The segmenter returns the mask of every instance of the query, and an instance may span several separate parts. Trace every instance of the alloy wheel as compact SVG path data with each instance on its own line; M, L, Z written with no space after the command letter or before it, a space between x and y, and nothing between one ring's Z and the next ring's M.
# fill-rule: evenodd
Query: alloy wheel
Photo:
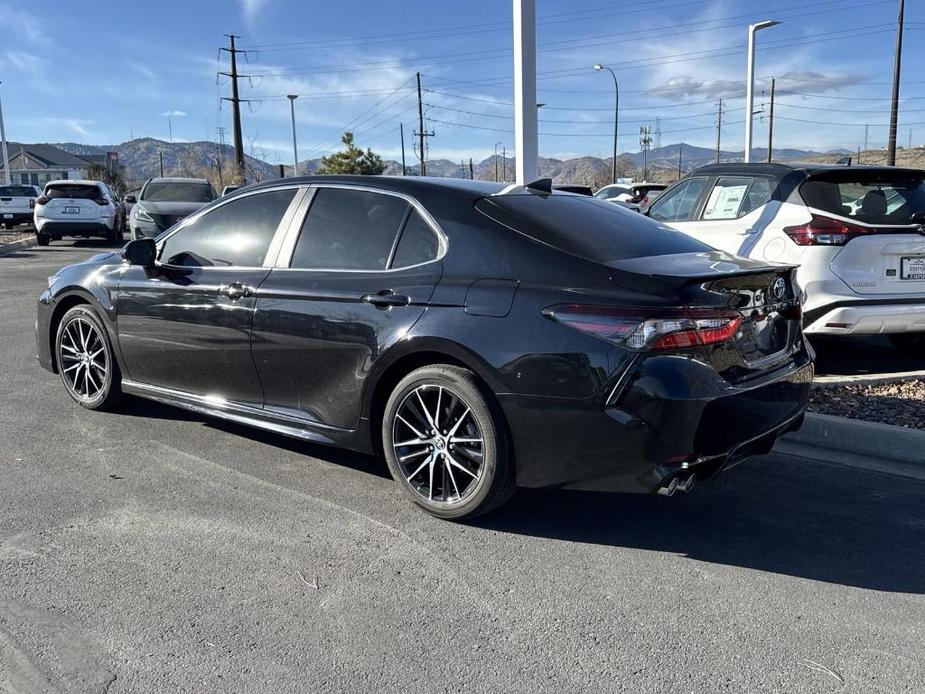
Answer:
M470 406L463 397L446 386L427 384L416 387L405 396L397 409L392 425L392 445L398 465L409 486L426 501L454 505L464 500L474 492L482 475L484 446L482 431Z
M110 366L103 338L98 329L89 319L77 315L65 325L60 338L60 350L61 372L66 385L75 397L84 401L92 401L99 397L106 387Z

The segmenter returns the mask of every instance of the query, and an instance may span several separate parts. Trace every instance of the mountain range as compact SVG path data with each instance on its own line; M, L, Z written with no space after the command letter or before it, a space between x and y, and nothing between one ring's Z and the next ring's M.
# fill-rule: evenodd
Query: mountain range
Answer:
M151 138L140 138L114 145L91 145L69 142L54 145L73 154L94 154L116 151L128 182L137 182L160 175L162 160L164 175L200 176L214 178L220 161L227 173L233 160L233 147L208 141L171 143ZM648 179L668 182L677 178L679 170L684 173L703 165L716 161L716 150L683 143L677 143L642 152L621 153L618 157L618 174L642 178L644 165L648 170ZM539 158L540 177L552 178L554 183L595 186L608 182L611 174L612 158L584 156L566 159ZM472 164L474 178L482 180L495 180L496 172L499 179L513 180L515 159L492 156ZM469 162L456 162L444 159L427 160L427 175L463 178L469 178ZM280 167L246 154L245 159L249 180L264 180L279 177ZM774 149L774 160L811 159L826 155L847 153L848 149L824 153L798 149ZM316 173L321 167L319 158L300 162L300 174ZM742 151L720 150L720 160L726 162L742 161ZM401 175L401 163L386 159L386 175ZM765 161L767 149L755 148L752 152L752 161ZM407 165L408 175L418 175L419 164ZM292 174L292 165L283 167L287 176Z

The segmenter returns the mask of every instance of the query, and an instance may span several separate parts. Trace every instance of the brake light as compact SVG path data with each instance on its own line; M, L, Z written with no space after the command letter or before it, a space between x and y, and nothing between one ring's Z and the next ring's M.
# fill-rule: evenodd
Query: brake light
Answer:
M94 201L97 205L101 206L105 206L109 204L108 202L109 201L104 198L96 198L98 199L94 199Z
M719 343L732 339L737 332L741 323L741 316L737 312L709 309L661 309L631 308L569 304L550 307L541 311L544 316L562 324L635 351L657 351L672 350Z
M783 231L798 245L802 246L825 245L844 245L854 237L876 233L875 230L836 219L819 215L813 214L810 222L800 225L784 227Z
M39 197L35 200L35 205L44 205L48 203L50 199L44 195Z

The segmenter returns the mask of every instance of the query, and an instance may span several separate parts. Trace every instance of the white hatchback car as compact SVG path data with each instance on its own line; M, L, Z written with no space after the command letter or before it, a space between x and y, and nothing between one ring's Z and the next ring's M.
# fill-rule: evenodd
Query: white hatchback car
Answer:
M34 222L38 244L44 246L65 236L91 237L100 236L114 243L122 244L124 222L120 203L106 183L100 181L80 180L60 180L47 183L41 196L35 201Z
M719 249L750 258L799 265L797 279L805 292L804 325L805 333L834 335L887 334L898 348L925 352L925 171L887 167L731 163L706 166L691 173L663 193L646 211L649 216Z

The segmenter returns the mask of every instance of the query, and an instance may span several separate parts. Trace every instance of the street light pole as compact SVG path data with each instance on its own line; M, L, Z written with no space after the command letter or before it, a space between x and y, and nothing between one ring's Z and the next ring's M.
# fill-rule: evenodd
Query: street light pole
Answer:
M295 101L298 95L290 94L286 96L290 100L291 114L292 141L293 149L293 177L298 176L298 160L296 134L296 126L294 106Z
M755 55L755 33L759 30L781 24L776 20L767 20L749 25L748 29L747 70L745 115L745 140L744 163L750 162L752 143L752 130L754 105Z
M612 183L616 183L617 175L617 160L618 138L619 97L619 85L615 73L610 67L600 64L595 64L593 68L597 71L608 70L612 76L615 88L614 130L613 149L612 176Z
M0 147L2 147L2 160L4 171L5 185L11 185L11 175L9 165L8 149L2 112L2 105L0 105Z
M494 160L495 178L495 182L499 182L498 161L498 146L503 143L500 141L495 143L494 148Z

